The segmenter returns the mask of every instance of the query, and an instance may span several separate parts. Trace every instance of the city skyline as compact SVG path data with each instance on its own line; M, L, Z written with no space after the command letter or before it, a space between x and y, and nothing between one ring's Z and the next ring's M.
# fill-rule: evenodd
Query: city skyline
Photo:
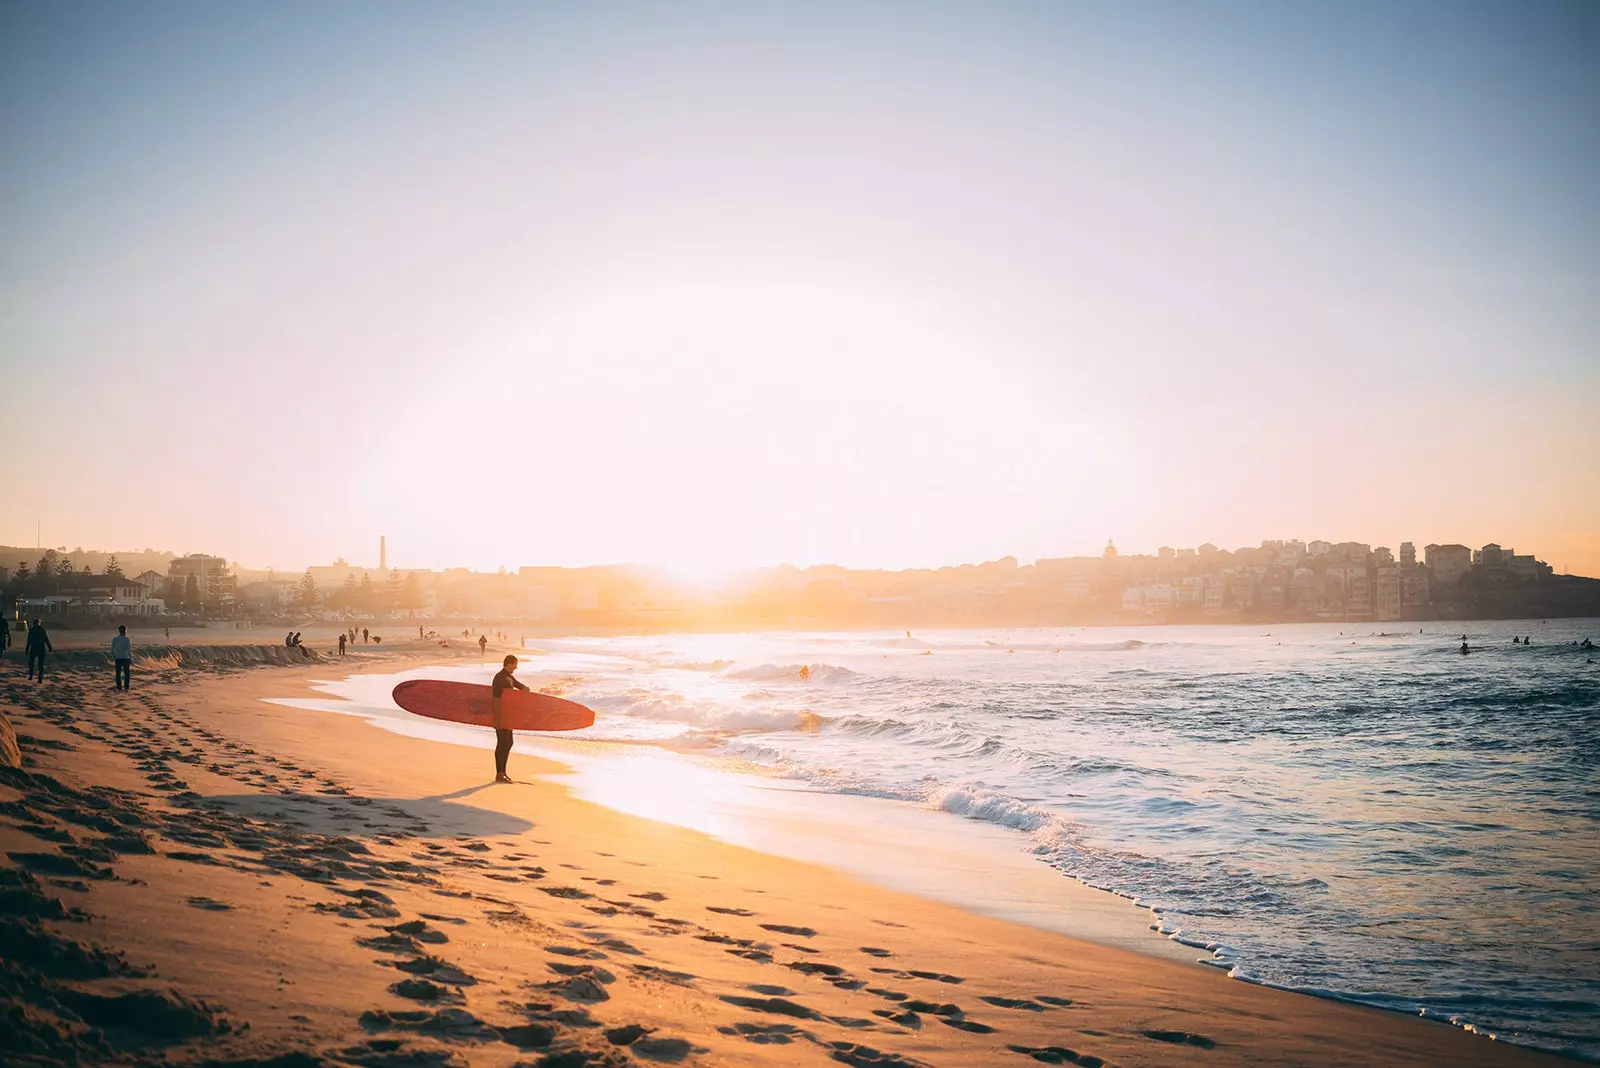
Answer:
M13 151L0 181L0 324L13 460L0 467L0 541L28 541L41 520L49 543L228 544L263 564L327 559L383 529L417 564L638 561L695 574L780 560L886 567L1095 550L1111 532L1131 544L1246 542L1263 530L1451 530L1466 541L1538 545L1572 571L1600 573L1600 499L1592 464L1600 247L1597 16L1591 6L1443 2L1286 8L1217 3L884 5L844 12L803 5L477 5L470 14L415 4L232 7L176 2L82 13L60 5L12 5L0 14L0 124Z

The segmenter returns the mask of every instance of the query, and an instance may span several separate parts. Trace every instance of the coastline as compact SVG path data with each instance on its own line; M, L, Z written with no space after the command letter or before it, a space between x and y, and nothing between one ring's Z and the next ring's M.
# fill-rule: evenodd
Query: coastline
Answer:
M97 916L91 934L138 960L154 961L159 978L252 1024L196 1043L235 1058L274 1049L316 1050L330 1060L379 1034L481 1063L508 1063L527 1050L586 1051L596 1058L680 1060L687 1063L993 1064L997 1063L1218 1064L1570 1064L1424 1020L1229 980L1216 970L1008 922L863 882L842 871L750 850L677 825L624 814L581 799L568 769L520 739L511 763L518 787L486 787L483 753L385 732L355 718L268 704L260 698L306 699L317 677L424 666L442 651L418 646L345 663L217 673L174 668L123 696L76 669L38 692L57 699L28 710L20 678L6 674L5 700L35 771L80 790L104 782L157 814L151 854L118 853L116 876L84 890L40 884ZM471 984L431 983L441 996L421 1002L396 992L411 962L435 952ZM7 853L61 852L19 825L9 810L0 828ZM472 1039L395 1014L451 1010L473 1016ZM334 866L288 873L268 863L277 854L335 849ZM413 916L447 941L374 948ZM198 850L167 832L221 817ZM361 887L381 893L397 916L362 914ZM643 1047L603 1037L632 1025L654 1029ZM577 1011L605 1026L583 1027Z

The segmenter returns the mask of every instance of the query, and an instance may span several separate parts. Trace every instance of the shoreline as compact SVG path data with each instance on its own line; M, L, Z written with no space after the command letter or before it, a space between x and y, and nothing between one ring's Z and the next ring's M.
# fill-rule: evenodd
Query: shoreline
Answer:
M118 696L97 676L71 670L37 691L57 698L32 710L8 673L3 694L34 768L77 789L104 782L160 816L150 855L107 849L142 886L111 882L60 891L96 917L94 933L139 959L155 958L159 977L249 1020L252 1032L188 1040L198 1047L327 1051L380 1032L485 1063L509 1062L521 1048L587 1052L596 1060L673 1059L688 1063L992 1064L997 1063L1162 1064L1204 1059L1215 1064L1560 1064L1564 1059L1484 1039L1445 1024L1232 980L1218 972L998 920L867 884L840 872L745 849L681 827L621 814L580 799L553 761L520 748L511 757L518 788L483 786L483 754L380 731L354 718L264 704L263 696L304 697L327 664L222 674L175 668ZM356 894L349 875L255 877L276 840L291 854L326 848L342 838L336 863L353 872L362 865L398 914L430 907L449 919L418 921L447 936L437 952L474 983L441 984L428 1020L449 1008L475 1016L479 1039L451 1038L405 1022L419 1002L397 991L395 966L424 959L330 940L328 923L380 941L399 919L324 912L293 899ZM574 1004L608 1025L623 1010L659 1044L617 1043L573 1022ZM270 977L236 966L252 936L295 950ZM0 827L9 854L61 851L19 827L9 812ZM424 666L429 650L394 651L355 666L358 673ZM222 815L236 822L206 829L220 844L197 849L168 834ZM507 992L524 997L533 978L552 1008L508 1010ZM548 1035L543 1047L514 1047L501 1030L526 1038ZM215 913L191 900L200 891L224 907ZM580 942L569 956L546 941Z

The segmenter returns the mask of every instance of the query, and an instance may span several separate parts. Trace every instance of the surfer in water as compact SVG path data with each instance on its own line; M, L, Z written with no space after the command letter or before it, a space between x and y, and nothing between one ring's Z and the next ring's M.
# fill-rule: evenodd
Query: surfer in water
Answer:
M519 662L515 656L507 655L504 659L502 668L492 679L491 713L497 740L495 749L496 783L509 783L513 781L507 773L507 760L513 744L513 730L502 728L502 695L508 689L528 691L527 687L513 677Z

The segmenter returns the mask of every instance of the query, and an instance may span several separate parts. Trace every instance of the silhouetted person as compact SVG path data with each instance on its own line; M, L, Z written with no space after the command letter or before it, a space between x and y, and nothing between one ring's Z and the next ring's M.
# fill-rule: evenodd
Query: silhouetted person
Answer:
M292 648L294 645L294 632L291 631L286 634L285 643L285 647Z
M28 662L29 680L43 681L47 653L54 651L48 635L41 621L36 616L28 630L25 641L25 650Z
M423 626L419 624L418 629L419 636L419 640L423 640L425 637L424 630Z
M480 635L478 641L480 648L480 655L484 655L486 652L486 648L488 641L486 636Z
M132 652L131 642L126 633L126 625L119 625L117 635L111 639L110 645L115 671L115 685L117 689L126 690L131 689L131 674Z
M1464 655L1469 654L1471 651L1467 642L1463 641L1460 647L1460 653Z
M1513 636L1513 644L1521 644L1521 639L1517 636Z
M368 628L363 627L361 632L363 643L369 642L369 632Z
M516 656L508 655L504 658L502 669L493 677L491 699L491 715L496 735L495 760L496 775L494 780L498 783L512 783L506 769L508 757L513 743L513 731L502 726L502 696L507 689L527 691L527 687L513 677L518 664Z
M164 639L170 641L170 627L164 626Z
M0 620L0 658L4 657L5 652L11 644L12 639L11 634L11 626L9 620Z
M338 652L340 656L344 656L346 651L347 637L344 633L341 633L338 638Z

